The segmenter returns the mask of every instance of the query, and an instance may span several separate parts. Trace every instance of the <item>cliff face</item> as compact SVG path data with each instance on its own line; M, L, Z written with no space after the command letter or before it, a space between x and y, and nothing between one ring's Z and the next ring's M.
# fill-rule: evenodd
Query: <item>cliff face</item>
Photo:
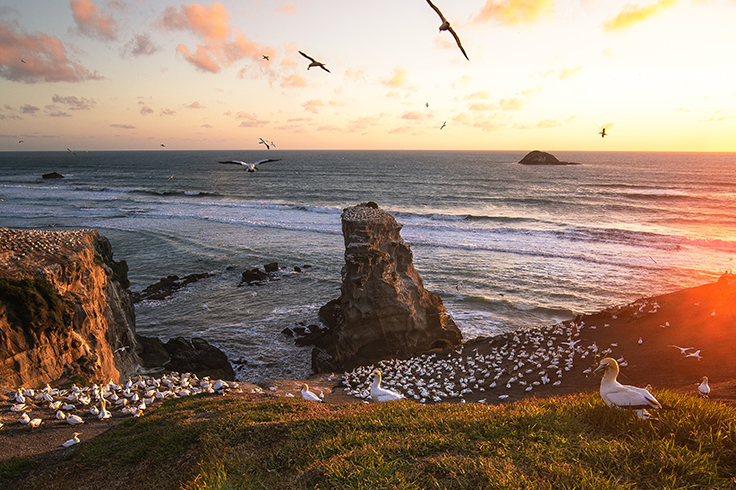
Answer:
M424 288L422 279L414 268L412 251L400 235L401 226L389 213L379 209L375 203L365 203L345 209L342 215L342 224L345 246L345 265L342 275L341 297L335 306L335 323L332 327L332 345L327 348L337 365L348 369L358 365L371 363L381 359L406 356L438 346L446 347L460 343L462 339L461 333L445 309L441 299Z
M90 381L100 382L117 381L133 372L140 365L135 350L135 318L127 278L127 264L113 262L110 241L91 230L56 231L22 230L2 228L0 232L0 386L13 387L22 385L27 387L40 386L64 377L81 376Z

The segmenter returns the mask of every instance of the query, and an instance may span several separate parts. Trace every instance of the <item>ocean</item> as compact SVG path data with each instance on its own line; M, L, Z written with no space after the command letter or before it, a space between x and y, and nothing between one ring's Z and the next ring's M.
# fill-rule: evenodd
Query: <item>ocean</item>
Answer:
M561 160L581 163L567 166L524 166L517 163L527 152L360 151L171 151L163 148L159 151L0 152L0 226L47 229L94 228L111 241L115 260L127 260L132 291L138 291L166 276L208 272L214 275L190 285L163 301L145 301L136 305L137 331L146 336L201 336L223 350L235 365L238 379L253 382L310 375L311 348L295 346L294 339L281 333L287 327L317 322L318 308L339 295L344 248L340 216L343 208L372 200L403 224L402 235L412 248L415 266L427 289L439 295L466 339L552 323L606 307L709 282L734 267L736 251L736 154L702 153L553 152ZM274 261L282 267L278 279L257 287L240 285L242 271ZM277 157L250 174L238 166L218 164L218 160L257 160ZM56 170L64 179L44 180L40 175Z

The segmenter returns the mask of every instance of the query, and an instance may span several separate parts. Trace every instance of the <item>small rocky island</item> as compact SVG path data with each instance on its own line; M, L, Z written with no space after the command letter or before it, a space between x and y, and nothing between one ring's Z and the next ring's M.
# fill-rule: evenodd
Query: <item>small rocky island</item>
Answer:
M549 153L536 150L530 152L519 161L518 163L526 165L579 165L579 163L571 162L564 162L559 160L553 155Z

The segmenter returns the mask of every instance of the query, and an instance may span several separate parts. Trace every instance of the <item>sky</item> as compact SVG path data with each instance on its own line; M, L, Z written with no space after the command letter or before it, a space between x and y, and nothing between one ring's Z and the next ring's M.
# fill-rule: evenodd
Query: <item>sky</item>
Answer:
M426 0L251 0L193 3L152 0L0 0L0 151L39 150L264 150L260 137L279 149L663 151L736 151L736 0L433 0L456 31L470 60L465 58L449 32L439 30L441 19ZM328 71L312 66L300 51L325 64Z

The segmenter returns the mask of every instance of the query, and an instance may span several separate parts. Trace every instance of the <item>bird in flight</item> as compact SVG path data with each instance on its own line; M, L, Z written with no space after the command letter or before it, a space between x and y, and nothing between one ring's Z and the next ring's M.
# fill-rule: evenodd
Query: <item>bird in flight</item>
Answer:
M270 147L267 141L266 141L262 138L258 138L260 139L259 144L263 144L264 145L270 150Z
M452 35L456 42L460 50L467 60L469 59L465 51L457 34L442 13L431 1L432 0L427 0L427 2L437 13L441 17L442 23L439 28L439 31L449 31Z
M22 64L23 63L28 63L23 59L21 59Z
M224 164L234 164L244 166L246 167L245 171L251 172L255 172L258 168L255 166L268 162L272 162L281 160L279 159L264 159L259 161L252 163L236 160L223 161L219 161L219 163Z
M270 58L268 55L262 55L262 58L267 61L271 59Z
M603 127L601 132L598 133L602 136L600 137L604 138L607 135L605 127L604 129Z
M325 67L324 63L318 61L301 51L298 52L304 57L310 60L310 64L308 66L308 70L312 67L319 67L328 72L328 73L332 73Z
M69 148L67 148L68 152L76 156L76 153Z
M162 143L161 145L160 143L160 147L165 147L165 144Z
M445 121L440 128L441 131L446 125L446 121Z

